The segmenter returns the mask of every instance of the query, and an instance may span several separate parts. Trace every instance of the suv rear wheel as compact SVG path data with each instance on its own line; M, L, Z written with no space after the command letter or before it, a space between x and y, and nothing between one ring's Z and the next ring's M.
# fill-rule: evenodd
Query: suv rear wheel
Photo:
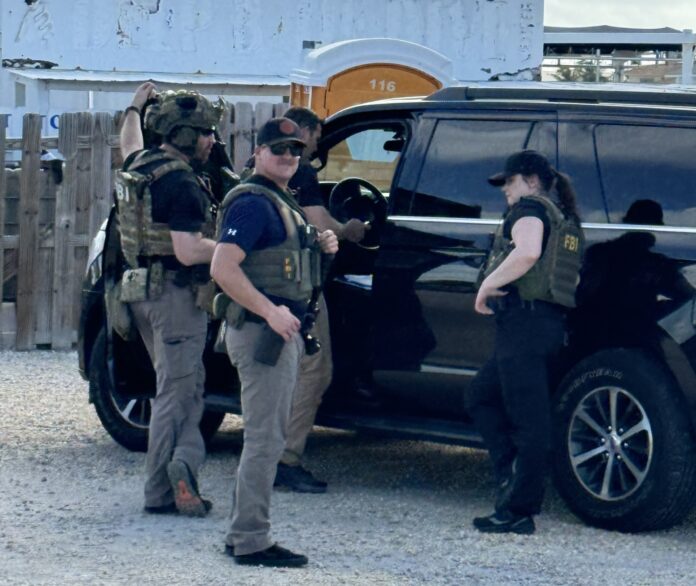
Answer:
M554 415L554 462L555 480L559 491L573 512L589 524L604 528L623 531L642 531L669 527L683 518L691 507L696 486L696 457L687 411L675 382L663 366L647 353L638 350L614 349L600 352L585 359L568 374L562 383Z
M147 451L148 431L151 413L150 399L155 395L134 398L121 395L112 385L108 373L106 358L106 336L103 330L97 336L91 355L89 373L90 396L98 416L106 430L116 442L129 450L143 452ZM201 433L207 445L215 434L223 421L225 412L205 411L200 424Z

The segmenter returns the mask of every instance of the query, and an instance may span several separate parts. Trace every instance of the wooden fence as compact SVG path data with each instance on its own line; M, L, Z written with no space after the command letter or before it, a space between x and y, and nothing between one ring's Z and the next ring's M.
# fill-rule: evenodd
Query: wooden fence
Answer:
M24 114L22 138L6 138L7 115L0 115L0 161L6 161L12 151L22 151L18 170L0 164L0 294L0 349L14 348L24 350L36 348L71 349L77 340L81 286L86 267L89 243L107 216L112 202L113 171L121 166L118 133L121 114L81 112L60 115L58 137L41 138L42 118L37 114ZM241 169L253 150L256 129L271 117L283 114L288 104L248 103L228 104L220 131L236 169ZM64 160L63 165L41 161L42 150L52 151L58 149Z

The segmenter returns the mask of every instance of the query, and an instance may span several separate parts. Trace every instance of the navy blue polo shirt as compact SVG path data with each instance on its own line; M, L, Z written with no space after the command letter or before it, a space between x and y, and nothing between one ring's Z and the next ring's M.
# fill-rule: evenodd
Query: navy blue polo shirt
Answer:
M226 210L222 221L219 242L238 245L247 255L256 250L261 250L281 244L286 238L286 231L281 217L275 206L267 197L251 193L238 196ZM306 311L306 304L295 302L269 295L264 292L274 303L286 305L300 319ZM278 186L272 181L260 175L254 175L245 182L262 186L282 194Z

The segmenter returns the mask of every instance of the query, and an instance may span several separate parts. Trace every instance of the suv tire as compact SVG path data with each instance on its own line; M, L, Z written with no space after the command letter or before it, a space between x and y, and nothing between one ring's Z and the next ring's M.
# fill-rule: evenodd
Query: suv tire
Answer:
M123 397L114 390L109 377L106 356L106 335L103 329L97 336L92 350L89 369L89 379L90 397L99 418L106 430L117 443L129 450L139 452L147 452L149 422L151 413L150 401L151 396L132 398ZM225 413L214 411L204 411L200 426L201 432L207 446L222 423Z
M696 456L690 423L685 405L674 380L663 365L645 351L627 349L613 349L599 352L583 360L571 370L562 382L554 412L554 477L558 490L572 511L587 523L601 528L632 532L666 528L683 519L691 508L696 490Z

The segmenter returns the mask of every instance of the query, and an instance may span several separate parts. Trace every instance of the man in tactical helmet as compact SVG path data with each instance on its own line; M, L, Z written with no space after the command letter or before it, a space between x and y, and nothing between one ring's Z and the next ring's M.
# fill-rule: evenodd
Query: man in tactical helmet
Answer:
M226 538L226 551L239 564L274 566L301 566L307 564L307 558L274 544L270 535L269 507L277 464L285 447L292 404L305 345L300 331L313 291L320 285L322 253L333 254L339 249L336 236L330 229L319 233L308 223L304 213L288 189L288 183L295 173L304 147L298 125L286 118L273 118L260 128L257 137L254 174L226 195L221 208L219 239L211 265L211 274L228 297L225 343L231 362L236 366L242 386L241 401L244 426L244 444L237 469L230 529Z
M195 304L198 285L209 280L209 266L215 246L210 192L196 172L207 160L215 141L214 132L222 111L196 92L182 91L160 93L144 114L147 129L162 137L161 146L144 150L140 121L141 109L155 93L155 86L148 82L137 88L131 105L126 110L121 135L121 150L126 162L116 181L117 208L122 248L127 267L121 280L120 299L129 303L135 323L155 368L157 389L152 405L146 465L145 511L149 513L178 513L190 516L205 516L213 505L199 495L196 477L205 457L205 446L199 428L203 411L204 369L202 358L207 332L207 314Z

